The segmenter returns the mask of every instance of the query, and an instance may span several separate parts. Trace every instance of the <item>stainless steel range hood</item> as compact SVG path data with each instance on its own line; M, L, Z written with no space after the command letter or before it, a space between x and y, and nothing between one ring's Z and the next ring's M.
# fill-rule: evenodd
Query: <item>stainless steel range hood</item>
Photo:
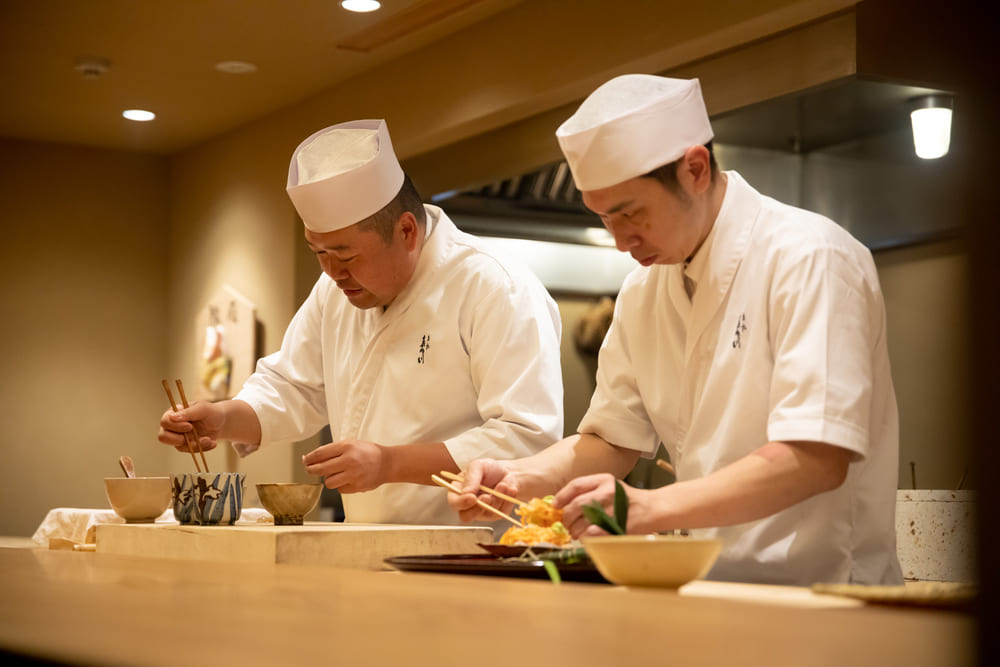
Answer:
M956 230L949 213L956 189L948 186L948 157L926 163L914 155L908 110L912 98L946 91L851 77L713 117L718 160L722 169L738 169L756 188L781 200L830 216L875 250L955 235ZM610 239L597 218L584 207L565 162L559 162L476 188L435 197L463 229L479 235L540 240L590 245L610 245ZM956 101L956 123L961 121L961 100Z

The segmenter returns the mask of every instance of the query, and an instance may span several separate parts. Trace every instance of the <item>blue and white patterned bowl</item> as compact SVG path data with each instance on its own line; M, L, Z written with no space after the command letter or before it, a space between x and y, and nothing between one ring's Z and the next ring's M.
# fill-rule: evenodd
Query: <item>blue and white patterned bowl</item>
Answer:
M173 508L174 516L181 524L196 525L233 525L241 516L246 473L187 473L172 476Z

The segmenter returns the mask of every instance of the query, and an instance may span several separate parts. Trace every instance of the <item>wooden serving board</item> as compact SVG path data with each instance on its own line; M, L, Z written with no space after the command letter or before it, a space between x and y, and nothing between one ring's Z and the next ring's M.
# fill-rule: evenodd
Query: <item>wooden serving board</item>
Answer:
M813 591L807 587L721 582L698 580L682 586L678 591L680 595L694 597L705 597L782 606L806 608L843 608L860 607L865 604L862 600L830 595L823 595Z
M96 526L97 552L150 557L231 562L290 564L374 570L392 570L384 562L385 558L396 556L465 553L476 553L482 550L476 544L493 540L492 530L484 527L464 526L425 526L382 524L354 524L307 522L302 526L279 526L264 524L221 526L200 526L173 524L109 524Z

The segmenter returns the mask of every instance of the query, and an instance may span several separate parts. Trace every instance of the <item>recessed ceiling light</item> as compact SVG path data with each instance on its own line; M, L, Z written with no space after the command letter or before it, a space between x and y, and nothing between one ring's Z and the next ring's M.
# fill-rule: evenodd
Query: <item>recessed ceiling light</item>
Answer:
M340 4L344 9L355 12L369 12L374 11L380 8L381 4L378 0L342 0Z
M82 74L84 78L90 79L94 79L106 73L110 67L110 61L106 58L94 56L82 56L75 59L74 69Z
M237 61L222 61L215 64L215 69L221 72L232 74L242 74L253 73L257 71L257 66L253 63L242 61Z
M147 110L135 109L129 109L122 112L122 116L129 120L146 122L145 121L152 121L155 117L155 113Z

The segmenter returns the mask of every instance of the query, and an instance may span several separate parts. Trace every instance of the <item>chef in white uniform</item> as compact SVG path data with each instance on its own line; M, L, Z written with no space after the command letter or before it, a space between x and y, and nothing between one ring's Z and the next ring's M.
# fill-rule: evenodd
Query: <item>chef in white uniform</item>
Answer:
M196 404L175 414L169 411L161 419L160 440L187 452L182 436L195 424L206 447L213 447L217 439L231 440L242 457L265 445L300 440L329 425L333 440L303 457L306 470L342 492L346 521L453 525L459 519L446 503L447 492L431 484L430 475L446 469L457 472L479 457L506 459L530 455L562 436L561 323L556 305L538 279L523 267L488 250L479 240L458 230L440 208L423 204L395 157L386 125L381 119L342 123L314 134L299 145L291 160L287 191L305 225L305 239L324 271L287 328L280 350L262 359L234 400Z
M600 216L621 251L630 253L641 265L628 276L618 297L611 327L600 350L596 390L577 434L525 460L473 462L467 473L466 493L450 501L466 520L486 516L473 503L478 482L524 498L552 493L573 536L602 533L582 516L581 506L595 500L612 512L615 478L623 478L641 456L653 456L662 442L676 470L677 482L652 491L626 487L630 502L627 533L645 533L676 529L700 529L723 540L722 552L709 576L713 579L803 585L819 582L902 583L895 547L894 507L897 482L898 418L887 353L884 303L871 253L841 227L821 216L783 204L755 191L737 172L719 172L710 149L713 135L698 82L643 75L625 75L600 86L556 133L585 204Z

